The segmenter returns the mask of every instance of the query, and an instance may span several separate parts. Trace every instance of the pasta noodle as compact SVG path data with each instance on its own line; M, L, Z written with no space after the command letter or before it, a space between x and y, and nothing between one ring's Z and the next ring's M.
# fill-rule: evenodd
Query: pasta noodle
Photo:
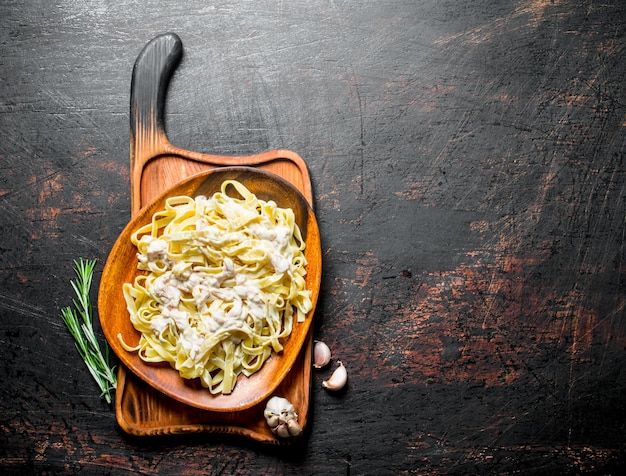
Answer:
M305 285L305 244L291 209L278 207L275 202L260 200L242 184L234 180L227 180L221 186L221 190L209 198L181 196L167 198L164 210L154 213L151 222L132 233L131 241L138 249L138 269L147 272L136 277L133 283L124 283L123 290L132 325L141 334L138 346L132 347L120 340L127 351L137 352L145 362L167 362L185 379L198 379L212 393L231 394L240 373L249 376L258 371L273 352L280 352L292 329L294 318L301 323L312 307L310 294ZM242 198L233 198L225 191L232 185Z

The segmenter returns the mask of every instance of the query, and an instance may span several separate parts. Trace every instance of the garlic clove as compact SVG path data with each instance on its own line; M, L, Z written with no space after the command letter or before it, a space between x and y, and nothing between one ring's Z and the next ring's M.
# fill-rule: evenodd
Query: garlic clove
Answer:
M314 350L314 360L313 367L319 369L325 367L330 362L331 358L331 353L330 349L324 342L320 341L315 341Z
M288 431L291 436L297 436L301 434L302 433L302 429L296 421L292 419L287 422Z
M264 412L264 416L268 425L273 433L282 438L286 438L292 436L299 436L302 430L298 423L298 415L293 405L286 399L282 397L274 396L267 403Z
M278 436L282 438L286 438L290 436L291 436L288 426L286 423L282 423L274 429L273 430L274 433Z
M336 391L341 389L346 385L347 381L347 371L345 367L341 361L338 361L338 367L334 371L328 380L322 381L322 386L326 389L333 391Z
M278 426L279 422L279 417L270 413L266 413L265 416L267 423L271 428L274 428Z

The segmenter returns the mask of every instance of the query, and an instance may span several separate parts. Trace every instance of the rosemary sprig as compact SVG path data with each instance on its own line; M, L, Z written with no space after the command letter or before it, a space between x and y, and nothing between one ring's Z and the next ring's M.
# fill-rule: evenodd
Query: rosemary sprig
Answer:
M109 362L109 351L108 344L104 344L105 353L103 354L98 340L95 335L93 327L93 310L90 298L90 292L96 260L85 260L81 258L74 261L77 280L70 281L77 298L72 300L73 308L69 306L61 309L62 318L70 333L74 338L76 347L101 391L101 395L107 402L111 404L111 394L116 387L117 383L116 375Z

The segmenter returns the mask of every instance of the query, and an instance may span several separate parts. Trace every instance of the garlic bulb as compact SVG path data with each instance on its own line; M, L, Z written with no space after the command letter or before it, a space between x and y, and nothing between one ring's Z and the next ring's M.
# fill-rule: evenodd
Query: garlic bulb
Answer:
M282 397L274 396L267 403L264 412L264 416L272 432L278 436L284 438L292 436L297 436L301 434L302 430L298 423L298 415L293 405L286 399Z
M314 350L314 361L313 366L318 369L325 367L330 362L331 358L331 352L328 346L323 342L319 341L315 341Z
M339 390L343 388L347 382L347 371L345 367L341 361L338 361L338 366L333 373L329 379L322 382L322 386L327 389L335 391Z

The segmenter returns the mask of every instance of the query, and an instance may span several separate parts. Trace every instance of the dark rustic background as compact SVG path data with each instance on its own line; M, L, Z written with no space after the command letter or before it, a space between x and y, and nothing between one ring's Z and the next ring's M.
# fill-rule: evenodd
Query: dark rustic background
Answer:
M0 6L0 469L3 474L476 474L616 474L626 466L626 256L626 87L626 4L620 0L393 1L349 0L35 1L3 0ZM129 94L131 70L137 54L152 37L170 30L180 35L185 54L168 90L166 125L171 143L187 149L220 154L250 154L276 148L291 148L306 159L312 176L324 255L323 287L314 336L327 342L349 370L350 385L342 395L329 395L319 385L329 372L314 373L312 415L305 439L290 449L266 447L245 440L206 435L149 439L130 438L118 429L113 411L101 399L60 318L59 309L70 302L73 258L98 258L97 281L112 244L129 218Z

